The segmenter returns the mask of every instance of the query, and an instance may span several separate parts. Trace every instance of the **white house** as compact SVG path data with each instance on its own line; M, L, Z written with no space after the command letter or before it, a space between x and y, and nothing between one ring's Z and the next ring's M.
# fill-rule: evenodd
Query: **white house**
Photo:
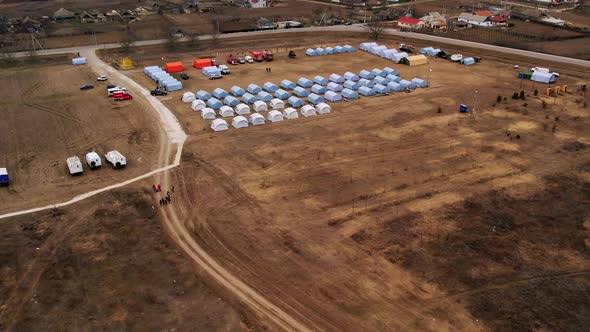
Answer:
M476 14L465 13L461 13L458 18L458 21L463 22L470 24L484 27L488 27L493 25L489 18L490 17L475 15Z

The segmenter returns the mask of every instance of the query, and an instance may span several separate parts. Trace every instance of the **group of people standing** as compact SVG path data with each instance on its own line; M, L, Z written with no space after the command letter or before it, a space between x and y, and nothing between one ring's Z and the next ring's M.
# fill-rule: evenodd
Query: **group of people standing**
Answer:
M171 204L171 195L170 191L167 191L165 197L164 197L159 200L160 206L165 205ZM160 184L155 185L155 183L152 187L152 188L155 193L162 192ZM174 186L171 186L171 191L174 192Z

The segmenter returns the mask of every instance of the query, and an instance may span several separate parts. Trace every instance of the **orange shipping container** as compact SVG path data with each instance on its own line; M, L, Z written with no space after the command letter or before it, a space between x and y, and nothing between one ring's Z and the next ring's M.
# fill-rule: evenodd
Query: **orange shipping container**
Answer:
M166 63L165 67L165 71L168 73L177 72L182 72L184 69L184 67L182 63L180 62L173 62L171 63Z
M201 68L212 66L212 62L211 59L195 59L193 62L193 67L197 69L203 69Z

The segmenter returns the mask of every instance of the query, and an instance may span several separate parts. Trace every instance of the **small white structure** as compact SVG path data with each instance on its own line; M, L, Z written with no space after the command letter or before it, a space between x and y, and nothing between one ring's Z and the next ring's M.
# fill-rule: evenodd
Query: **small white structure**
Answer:
M269 121L274 122L278 122L283 121L283 115L280 111L274 110L273 110L269 112L267 117Z
M213 120L210 127L211 127L211 129L217 132L219 131L223 131L228 130L228 125L226 121L222 119L217 119Z
M240 115L235 117L232 120L232 126L237 129L241 128L248 127L248 120L243 116Z
M192 110L195 111L200 111L206 108L206 103L203 101L199 99L192 101L191 106Z
M316 105L315 109L318 114L327 114L331 112L331 108L328 104L324 103L319 103L321 104Z
M243 115L249 114L251 113L250 108L247 104L243 103L239 103L235 108L235 110L236 114Z
M216 114L214 110L210 108L203 108L205 109L201 110L201 116L203 120L213 120L216 118Z
M93 151L86 154L86 159L87 163L91 169L101 167L101 159L99 155L94 151Z
M192 103L196 98L194 93L190 92L185 92L183 95L181 100L186 103Z
M305 116L306 117L313 116L317 115L316 111L314 107L310 105L304 105L301 109L300 111L301 115Z
M257 113L254 113L250 115L249 120L250 123L255 126L259 125L263 125L265 124L265 120L263 116L261 114Z
M288 108L287 108L282 111L285 120L286 119L296 119L300 116L299 115L295 109L290 107Z
M285 104L281 99L275 98L270 101L270 105L271 109L276 110L280 109L284 109L285 108Z
M71 175L75 175L82 174L83 172L83 167L79 157L75 156L73 156L66 159L66 163L69 171Z
M234 110L230 107L226 105L222 105L224 106L221 106L218 112L221 117L230 117L234 116Z
M262 101L259 100L259 101L254 102L253 107L256 112L268 111L268 107L266 103Z
M114 168L121 168L126 166L126 158L121 153L116 150L112 150L114 151L109 151L105 156L106 161L110 163L113 167Z

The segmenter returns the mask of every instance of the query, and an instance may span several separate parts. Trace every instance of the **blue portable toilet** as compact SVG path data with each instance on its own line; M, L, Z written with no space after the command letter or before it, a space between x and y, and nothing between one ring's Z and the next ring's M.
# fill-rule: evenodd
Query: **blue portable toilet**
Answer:
M349 80L351 81L356 82L360 79L359 76L351 72L345 72L343 76L345 80Z
M305 55L311 56L315 56L317 55L315 49L314 49L308 48L310 49L307 49L305 53L307 54Z
M467 113L468 111L468 106L464 104L461 104L459 110L462 113Z
M327 90L326 88L320 85L316 84L314 84L311 88L311 92L317 94L324 94Z
M251 94L257 94L261 91L262 91L260 87L257 85L252 83L248 85L246 90Z
M258 99L265 102L270 102L273 98L273 96L271 94L264 91L262 91L257 94Z
M368 79L372 79L376 76L373 73L366 70L361 70L359 74L360 79L361 78Z
M298 79L297 84L302 87L307 88L312 87L314 83L310 80L304 77L302 77Z
M245 92L245 90L240 87L236 85L234 85L230 90L230 92L233 96L238 97L242 96Z
M358 94L357 92L347 88L346 88L342 90L341 94L344 98L353 100L358 98Z
M223 105L222 102L215 98L210 98L207 102L207 106L212 109L217 110Z
M293 82L285 79L286 80L282 80L280 85L283 89L290 90L294 89L297 85Z
M310 94L308 90L298 86L293 91L294 94L300 97L305 97Z
M322 86L326 86L328 84L328 80L321 76L318 75L313 78L314 83Z
M247 92L242 97L242 101L247 104L252 104L257 101L258 101L258 98L255 96Z
M200 100L205 101L209 100L212 96L207 92L203 90L200 90L196 93L195 94L196 98Z
M388 75L398 75L398 71L394 69L389 67L385 67L382 71L386 73L386 77Z
M361 86L358 91L358 93L364 96L373 96L376 94L374 90L370 88L365 86Z
M6 168L0 168L0 186L8 186L9 184L9 178L8 173Z
M391 90L389 91L402 91L403 89L401 85L398 83L393 81L389 83L388 83L387 87Z
M387 86L381 84L377 84L373 87L373 91L374 89L376 93L382 94L386 94L390 92L390 91L387 87Z
M293 107L301 107L305 104L304 103L300 98L294 96L290 96L292 97L289 97L287 102Z
M263 84L263 89L268 92L270 93L274 93L275 91L279 89L279 87L275 84L271 82L267 82Z
M391 80L389 81L391 82L395 82L397 83L401 81L402 79L398 76L391 74L390 74L385 77Z
M287 100L290 96L290 94L286 91L282 89L280 89L276 91L274 95L275 95L275 97L280 99L283 100Z
M343 83L344 87L351 90L356 90L361 86L358 83L351 80L348 80Z
M237 106L240 103L238 99L232 96L229 96L229 95L224 98L223 103L228 106L233 107Z
M371 88L375 85L374 84L372 81L362 78L364 79L360 79L359 82L358 82L361 87L364 86L370 88Z
M307 98L309 103L316 105L320 103L324 102L324 99L320 96L314 93L310 93Z
M213 90L213 95L215 98L222 99L229 95L228 94L226 90L219 88L217 88Z

